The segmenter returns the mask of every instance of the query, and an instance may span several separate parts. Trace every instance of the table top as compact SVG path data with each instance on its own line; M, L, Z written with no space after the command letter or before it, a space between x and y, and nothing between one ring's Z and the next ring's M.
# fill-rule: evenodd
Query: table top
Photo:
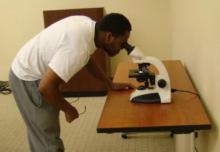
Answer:
M133 103L129 101L130 94L134 90L127 90L123 91L109 91L97 128L98 133L126 132L133 132L156 131L170 131L180 133L190 132L196 130L207 129L211 129L211 124L204 108L200 99L197 95L189 93L181 92L175 92L171 94L172 102L167 104L143 103ZM165 66L168 72L170 79L172 88L189 91L196 92L196 90L193 85L182 63L178 60L173 60L169 61L164 61ZM128 70L137 68L136 64L125 62L118 65L114 78L113 82L122 82L131 83L134 85L140 84L134 79L128 78Z

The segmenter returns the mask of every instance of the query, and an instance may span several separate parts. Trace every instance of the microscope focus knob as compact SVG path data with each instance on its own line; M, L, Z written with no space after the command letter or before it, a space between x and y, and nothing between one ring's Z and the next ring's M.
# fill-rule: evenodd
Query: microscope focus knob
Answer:
M162 79L161 79L159 80L158 81L158 86L161 88L165 88L167 83L166 84L166 80Z

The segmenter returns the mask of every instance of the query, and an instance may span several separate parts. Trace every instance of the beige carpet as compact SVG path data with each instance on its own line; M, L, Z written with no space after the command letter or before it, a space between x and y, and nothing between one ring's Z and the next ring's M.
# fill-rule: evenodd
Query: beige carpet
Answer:
M99 119L106 97L94 97L90 98L80 98L78 102L72 103L76 98L68 98L67 100L77 107L78 111L80 112L84 111L84 107L86 104L86 113L81 115L79 119L70 124L65 121L63 113L62 112L60 116L61 120L61 135L65 145L66 152L174 152L174 146L173 139L169 137L169 133L153 133L131 134L129 139L125 139L121 138L121 134L117 133L113 134L100 134L96 133L96 129ZM25 127L24 125L13 98L12 95L4 95L0 94L0 152L28 152L28 144L27 144Z

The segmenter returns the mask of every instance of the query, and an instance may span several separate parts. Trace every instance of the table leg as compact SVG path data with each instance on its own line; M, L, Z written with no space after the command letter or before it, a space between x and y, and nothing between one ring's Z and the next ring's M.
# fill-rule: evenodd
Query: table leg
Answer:
M175 146L175 152L194 152L195 148L195 142L194 144L195 137L195 133L193 132L189 133L183 134L174 134Z

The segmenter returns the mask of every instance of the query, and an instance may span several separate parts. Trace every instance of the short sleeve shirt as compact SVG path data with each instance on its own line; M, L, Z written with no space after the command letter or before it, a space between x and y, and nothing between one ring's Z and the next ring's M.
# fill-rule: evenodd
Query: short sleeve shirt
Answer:
M91 54L93 54L96 48L94 41L95 31L95 22L89 18L84 16L72 16L61 20L53 24L41 32L23 46L18 53L12 63L12 69L16 76L23 80L32 81L41 79L43 75L49 67L62 79L67 82L81 69L88 63Z

